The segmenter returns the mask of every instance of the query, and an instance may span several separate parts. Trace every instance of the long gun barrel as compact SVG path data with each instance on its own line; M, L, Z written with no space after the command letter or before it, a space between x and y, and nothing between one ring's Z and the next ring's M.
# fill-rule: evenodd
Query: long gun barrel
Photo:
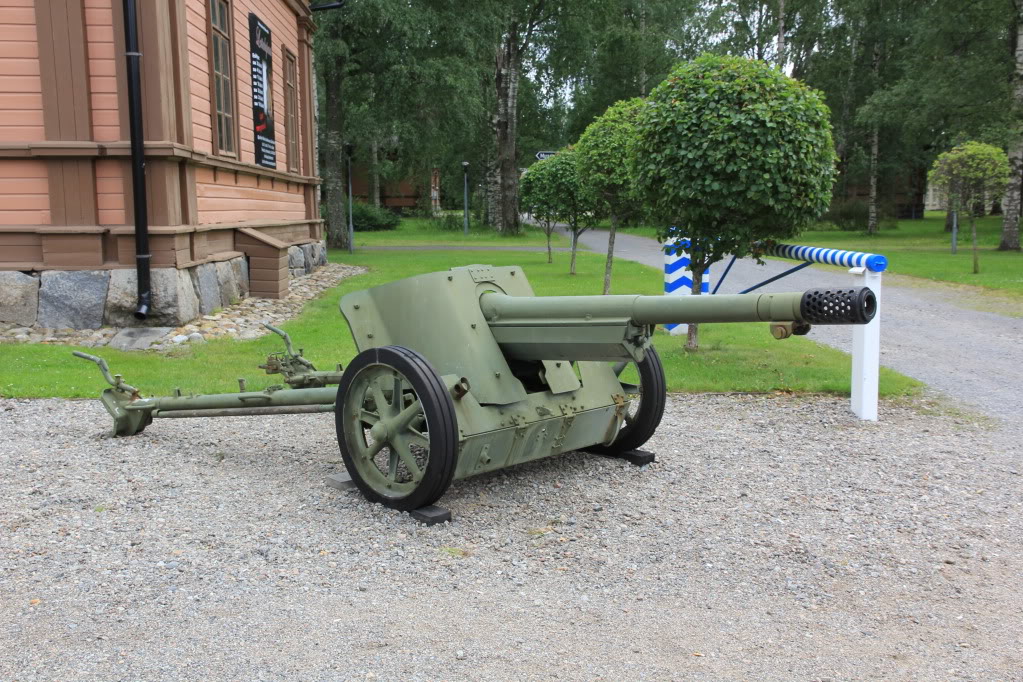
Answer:
M618 324L625 320L640 326L663 324L722 322L802 322L810 324L867 324L876 313L876 299L869 287L855 289L813 289L805 292L700 296L645 296L637 295L536 297L510 296L494 292L483 293L480 300L481 308L491 327L526 326L549 326Z
M557 297L512 296L495 292L482 293L479 308L503 354L518 360L642 360L655 324L726 322L775 322L800 324L800 333L808 332L810 324L866 324L873 318L877 307L873 292L866 287L857 289L813 289L806 292L707 296L646 296L636 295Z

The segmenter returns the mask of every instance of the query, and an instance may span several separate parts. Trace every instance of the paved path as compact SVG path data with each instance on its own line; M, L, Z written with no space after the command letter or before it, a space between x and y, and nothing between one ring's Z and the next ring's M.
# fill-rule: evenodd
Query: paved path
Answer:
M1023 312L1020 302L982 293L973 288L886 275L882 292L882 364L926 383L967 406L974 406L993 416L1016 421L1023 420L1023 318L1010 316L1007 312ZM809 267L765 287L762 291L797 291L818 286L849 286L854 278L831 268ZM736 293L794 265L788 261L770 261L759 267L751 258L736 262L719 293ZM655 240L618 232L615 245L616 256L659 268L663 267L663 257ZM850 328L817 326L809 337L848 352L852 346ZM607 251L607 231L589 231L580 236L580 243L596 252Z

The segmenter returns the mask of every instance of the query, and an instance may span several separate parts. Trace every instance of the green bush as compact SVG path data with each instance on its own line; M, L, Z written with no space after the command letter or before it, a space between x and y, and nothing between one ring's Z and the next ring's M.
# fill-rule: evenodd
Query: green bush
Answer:
M866 230L868 219L868 206L866 202L857 199L834 201L828 211L822 216L823 220L831 222L843 231L861 231Z
M464 213L461 211L456 212L452 211L443 213L436 219L436 223L442 231L460 232L464 230ZM479 223L470 213L469 230L474 232L482 228Z
M395 230L400 222L400 216L386 209L377 207L365 203L357 202L353 205L352 214L353 224L355 232L363 232Z
M867 231L869 216L869 207L868 202L861 199L847 199L843 200L835 200L831 205L827 213L822 216L822 220L834 224L839 230L853 232L859 231L863 232ZM879 206L878 229L898 229L898 221L893 217L894 209L890 206Z
M457 216L451 213L444 213L435 221L441 230L448 231L455 231L463 229L463 216L459 215Z

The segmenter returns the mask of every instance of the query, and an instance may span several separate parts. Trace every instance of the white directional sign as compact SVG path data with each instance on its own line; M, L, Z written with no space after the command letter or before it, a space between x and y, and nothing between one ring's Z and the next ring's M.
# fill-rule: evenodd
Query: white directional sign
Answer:
M537 160L543 160L553 156L558 153L554 151L538 151L536 155Z

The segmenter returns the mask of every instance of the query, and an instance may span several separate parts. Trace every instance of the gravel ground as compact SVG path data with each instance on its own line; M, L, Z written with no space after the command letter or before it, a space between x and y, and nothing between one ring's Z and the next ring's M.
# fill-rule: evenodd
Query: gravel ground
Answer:
M883 404L880 423L861 423L848 414L845 400L750 396L672 397L664 424L650 446L661 460L645 469L579 452L454 484L442 501L455 515L454 523L427 529L403 515L323 485L323 477L340 468L330 415L158 421L139 437L108 439L108 418L97 401L0 400L0 680L294 679L299 680L853 680L1023 680L1020 576L1023 566L1021 432L982 419L917 404Z

